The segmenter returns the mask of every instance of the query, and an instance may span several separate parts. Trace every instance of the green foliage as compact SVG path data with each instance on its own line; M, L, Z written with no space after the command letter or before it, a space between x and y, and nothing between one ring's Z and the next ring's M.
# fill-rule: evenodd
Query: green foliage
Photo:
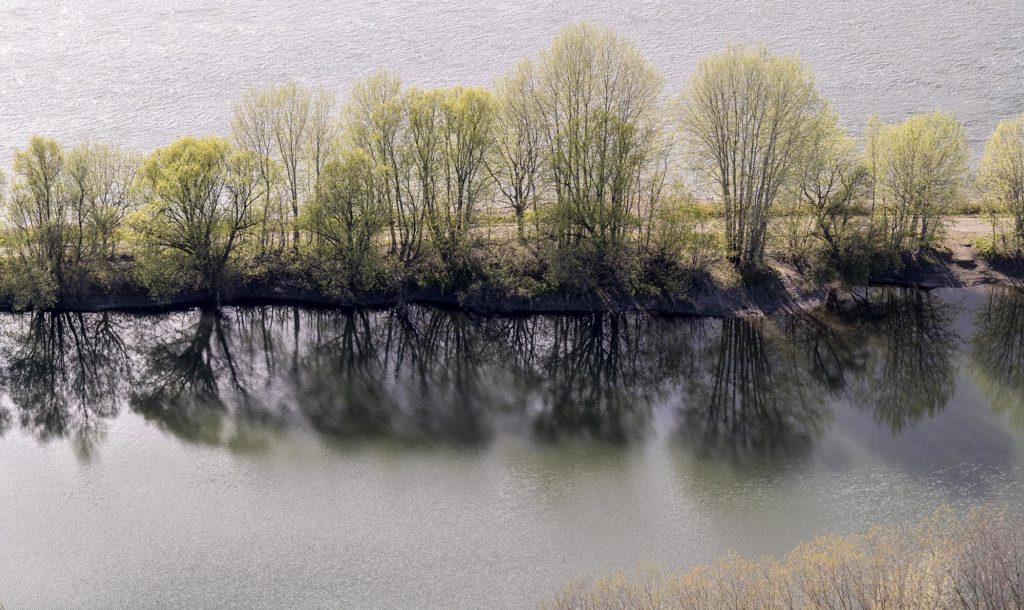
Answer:
M49 307L63 295L79 295L111 273L111 264L122 242L124 217L138 204L131 187L137 166L136 157L112 146L85 144L66 151L56 140L34 136L24 150L16 151L14 161L14 177L9 195L0 199L5 219L6 245L11 255L8 267L14 276L6 282L11 298L23 307Z
M678 186L672 195L668 196L655 208L649 230L647 246L650 258L664 262L678 261L690 269L704 271L713 263L724 255L725 246L722 241L720 232L715 230L711 211L699 205L694 196Z
M338 140L334 118L335 94L324 89L311 89L293 82L288 82L279 86L262 89L251 89L234 105L231 129L234 145L252 155L263 195L256 211L259 221L253 228L256 234L259 254L266 254L269 250L279 254L289 243L293 253L297 253L300 243L299 215L301 206L315 197L319 187L322 171L337 149Z
M488 158L487 169L504 202L511 208L515 216L518 238L524 240L526 215L532 211L535 218L540 193L542 141L539 107L533 89L535 85L534 67L531 61L522 60L511 73L497 80L495 84L496 113L493 133L494 143L494 153Z
M495 108L492 94L483 89L458 87L448 90L421 91L414 89L407 93L411 153L414 166L414 198L418 198L422 205L433 248L452 272L458 272L468 245L469 231L476 208L487 194L488 183L485 162L491 151Z
M512 242L498 251L491 251L481 254L480 259L479 277L467 287L460 291L460 301L478 306L505 300L526 302L549 293L549 287L545 279L546 261L534 250L519 243Z
M47 268L19 258L8 258L0 268L0 296L11 303L16 310L37 309L45 309L54 305L57 301L59 294L59 289L55 277Z
M256 221L253 212L255 202L262 196L256 161L251 154L235 149L224 139L186 137L152 153L141 167L140 177L146 203L135 217L133 224L141 239L141 251L138 262L139 278L154 294L167 295L176 290L198 290L216 293L229 285L227 281L239 245L244 242Z
M1024 258L1024 113L1014 118L999 123L987 143L978 171L978 183L987 200L994 233L1000 233L999 239L993 239L992 247L998 247L1002 255L1011 258ZM1002 222L1004 214L1009 216L1009 228Z
M660 129L660 94L663 79L643 57L635 45L602 28L582 24L564 29L541 55L536 71L537 107L545 155L543 168L550 177L551 225L547 229L563 247L575 248L585 241L596 241L605 252L597 253L592 245L585 248L587 255L606 260L640 232L640 221L656 199L664 178L664 159L669 152Z
M675 105L678 130L669 125L661 77L632 42L598 26L579 24L565 28L539 55L523 60L492 87L406 88L394 74L380 73L355 83L339 118L333 93L292 83L247 91L232 107L231 139L186 137L141 159L118 148L91 143L69 148L39 136L15 154L9 188L0 178L2 298L20 307L45 307L100 291L144 289L162 299L184 293L214 298L241 286L282 285L340 295L422 289L477 298L504 292L518 299L560 292L619 299L681 292L727 257L741 273L760 278L770 255L821 281L840 277L859 284L939 247L944 218L962 204L968 157L962 126L950 115L930 112L891 126L871 120L862 149L840 126L837 114L817 90L810 68L796 58L776 55L761 47L732 46L702 61ZM993 260L1020 258L1024 246L1024 116L1000 124L986 148L978 182L993 223L992 240L978 249Z
M641 262L635 248L625 246L613 247L596 240L585 240L573 246L558 246L552 243L544 254L547 265L545 276L546 282L557 292L582 296L590 296L605 300L628 298L642 288L641 275Z
M392 73L378 73L354 84L343 115L345 138L349 145L366 153L375 164L383 168L387 186L381 192L387 203L388 254L408 264L420 257L423 244L425 207L414 189L414 167L409 132L408 100L403 91L400 79Z
M807 159L804 151L818 138L821 130L832 129L837 119L828 102L818 93L809 67L796 58L775 55L762 47L731 46L722 52L702 60L679 100L682 128L693 164L701 175L718 191L724 209L725 235L731 258L740 269L754 269L763 265L768 226L776 200L801 175L800 164Z
M879 206L877 220L883 242L892 252L914 254L937 245L946 216L962 199L968 171L969 152L962 124L949 114L934 112L914 116L896 125L872 124L867 137L872 141L872 150L868 157L869 172L873 177L875 195Z
M375 241L383 229L387 218L386 202L381 193L385 179L383 168L377 167L366 153L358 149L345 151L339 158L330 160L324 168L316 198L305 209L301 226L314 235L309 249L315 259L327 264L321 266L330 272L321 276L320 283L331 286L331 292L345 291L361 284L374 283L371 279L379 265L379 255L374 247Z
M838 125L833 117L816 129L801 165L801 174L797 183L797 206L792 216L808 218L810 229L804 231L817 239L832 262L839 263L854 245L858 232L866 228L855 219L855 214L866 200L869 187L870 174L863 159L856 153L856 144Z

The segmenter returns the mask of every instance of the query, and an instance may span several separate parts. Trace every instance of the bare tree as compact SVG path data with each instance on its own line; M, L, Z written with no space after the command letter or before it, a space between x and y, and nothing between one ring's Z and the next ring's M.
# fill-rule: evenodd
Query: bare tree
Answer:
M272 89L249 89L233 107L231 134L235 145L251 154L256 161L260 178L263 184L263 201L258 211L259 223L259 243L261 252L276 249L283 249L287 238L283 228L287 221L280 190L283 168L277 160L275 130L275 101Z
M303 196L305 188L303 175L304 169L303 165L307 158L307 147L310 139L307 132L311 110L311 94L309 90L294 83L288 83L276 89L274 97L274 135L278 155L284 169L287 196L291 206L292 216L292 248L294 252L298 251L300 237L298 222L300 200Z

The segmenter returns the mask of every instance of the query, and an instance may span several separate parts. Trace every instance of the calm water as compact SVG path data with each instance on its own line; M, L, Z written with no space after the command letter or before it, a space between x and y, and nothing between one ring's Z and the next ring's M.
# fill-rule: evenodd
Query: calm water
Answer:
M660 318L641 315L485 317L414 307L401 311L349 312L271 307L155 314L0 314L0 601L11 607L499 607L530 606L570 578L635 567L642 560L685 566L733 550L750 555L781 552L816 534L859 530L880 522L906 522L947 503L961 508L989 500L1024 507L1024 295L1004 290L955 289L933 292L877 290L862 304L811 316L780 316L760 321Z
M871 112L890 120L937 108L955 112L964 122L976 152L997 121L1024 111L1024 5L1021 0L870 0L866 1L712 0L494 0L381 0L330 2L314 0L5 0L0 3L0 165L8 166L12 148L23 146L34 131L74 142L93 137L147 150L185 134L225 132L232 99L247 87L293 79L346 92L354 79L382 67L395 70L419 85L486 84L521 57L545 47L559 27L582 19L604 24L634 38L656 67L666 74L668 91L675 93L691 72L698 58L721 48L727 41L764 42L777 51L799 54L811 62L824 92L833 99L847 123L858 132Z

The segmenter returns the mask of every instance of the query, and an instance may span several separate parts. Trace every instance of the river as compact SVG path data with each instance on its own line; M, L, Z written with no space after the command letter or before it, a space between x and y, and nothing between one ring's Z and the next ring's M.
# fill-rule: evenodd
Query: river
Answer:
M906 523L947 504L960 509L988 501L1024 507L1024 296L1006 288L932 290L873 289L865 300L812 314L787 314L756 320L621 315L492 317L421 307L363 312L272 306L149 314L99 313L1 314L0 324L0 602L10 607L530 607L571 578L634 568L643 561L683 567L733 551L750 556L781 553L818 533L859 531L878 523Z
M666 93L677 94L699 58L722 48L728 42L762 43L779 52L799 54L812 65L823 93L833 100L845 122L858 134L872 112L892 121L916 112L942 109L956 113L965 124L975 157L997 121L1024 111L1024 6L1020 0L890 0L802 2L783 0L691 0L514 0L475 2L471 0L328 2L313 0L4 0L0 5L0 166L9 168L11 152L38 132L70 143L98 139L147 151L187 134L226 133L231 102L247 88L292 79L346 93L353 80L379 69L391 69L417 85L487 84L521 58L545 47L559 28L582 19L606 25L635 40L650 61L666 75Z

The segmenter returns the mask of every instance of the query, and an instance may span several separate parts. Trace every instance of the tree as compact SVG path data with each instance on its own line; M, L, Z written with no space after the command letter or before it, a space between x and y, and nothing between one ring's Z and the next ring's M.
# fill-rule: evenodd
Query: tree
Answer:
M232 122L232 135L237 144L255 157L265 193L266 217L270 220L270 199L275 183L280 180L284 199L290 208L290 219L278 218L279 224L291 224L291 248L297 252L300 239L298 218L301 206L315 195L320 175L335 146L336 137L333 114L335 103L335 94L323 89L312 89L291 82L267 89L251 89L235 104Z
M308 180L310 184L310 198L314 201L319 191L321 176L326 166L334 156L339 144L339 136L337 128L337 120L335 115L337 103L336 94L323 88L313 91L311 97L307 133L306 151L308 158L307 163Z
M408 93L409 137L415 176L416 192L424 209L434 248L445 263L451 265L455 256L466 244L474 210L478 206L488 184L485 162L491 150L495 109L492 95L484 89L456 87L452 89L427 91L412 90Z
M65 193L69 200L70 222L74 239L69 249L69 263L84 272L95 271L104 262L113 258L122 239L121 230L127 215L139 205L138 197L133 185L139 164L137 155L112 146L101 144L83 144L69 151L66 157L65 174L68 183Z
M553 188L555 232L560 244L566 246L593 239L604 248L616 248L638 226L637 219L641 217L643 185L654 163L660 116L660 95L663 79L631 42L619 38L609 30L586 24L567 27L541 55L536 70L536 98L545 151L545 167Z
M114 255L121 239L120 228L125 217L137 202L131 187L137 166L134 155L115 147L97 144L83 144L67 151L55 140L34 136L26 149L15 153L13 193L4 207L6 220L10 228L9 245L13 254L7 290L19 305L45 307L61 295L79 293L104 270Z
M348 150L339 157L326 163L322 171L320 188L314 201L306 210L305 228L325 242L331 257L345 265L345 273L351 276L364 270L365 263L373 253L375 239L383 229L387 219L387 210L384 194L386 185L384 173L363 150Z
M849 224L856 210L856 205L866 194L870 176L865 164L857 153L855 142L838 126L836 118L822 121L821 128L815 131L809 145L805 150L806 158L799 166L800 173L797 188L797 196L812 219L815 234L826 244L833 259L837 259L847 246Z
M978 180L982 191L1002 209L1009 213L1013 224L1012 248L1018 257L1024 255L1024 113L1012 119L1000 122L987 143L978 171Z
M384 169L387 183L384 193L388 205L389 251L405 264L419 257L424 234L425 208L410 187L413 177L413 157L410 152L407 97L403 95L400 79L393 73L378 73L355 84L344 112L344 132L351 146L364 151L376 164Z
M526 211L533 208L535 223L541 163L541 126L534 92L535 85L532 64L524 59L509 75L499 78L495 84L496 108L494 134L494 145L495 153L488 163L488 170L501 195L515 214L519 239L524 237L524 219Z
M277 161L275 133L275 99L271 91L263 89L249 89L234 106L231 122L231 135L235 146L250 153L256 161L262 184L263 200L257 212L260 219L259 228L259 247L262 252L283 250L287 241L287 216L282 192L284 167Z
M16 323L5 327L3 344L0 349L0 383L8 390L11 403L18 411L22 428L42 439L72 436L82 457L86 457L94 442L101 439L105 420L117 415L121 398L133 382L132 358L123 336L123 318L112 313L37 312L29 316L20 316Z
M887 247L894 252L919 251L935 244L948 210L960 199L968 171L969 150L962 125L951 114L932 112L911 117L896 125L877 125L878 133L867 136L877 145L877 153L870 171L875 177L874 189L881 209L881 221Z
M255 222L254 205L263 195L258 162L251 154L234 148L224 139L213 137L202 138L186 137L152 153L141 167L140 176L147 203L136 223L146 251L142 262L143 280L157 293L189 286L218 294L229 266L235 259L240 245Z
M56 140L33 135L26 150L16 151L14 155L12 192L7 204L5 217L11 228L10 245L14 258L11 278L27 278L29 283L18 288L30 289L33 284L37 289L15 295L15 300L24 306L34 302L45 307L56 298L65 273L65 247L69 240L63 186L64 150Z
M817 91L810 69L796 58L776 55L761 47L732 46L719 53L701 61L681 97L681 122L695 170L715 186L723 202L726 241L733 260L741 269L763 265L767 227L776 200L796 175L801 149L809 144L820 126L832 115L828 103Z
M310 92L292 82L273 90L274 116L273 130L278 155L284 170L286 192L291 205L293 226L292 235L292 249L297 252L300 236L297 223L299 212L299 203L304 191L302 163L306 160L307 131L310 109Z

